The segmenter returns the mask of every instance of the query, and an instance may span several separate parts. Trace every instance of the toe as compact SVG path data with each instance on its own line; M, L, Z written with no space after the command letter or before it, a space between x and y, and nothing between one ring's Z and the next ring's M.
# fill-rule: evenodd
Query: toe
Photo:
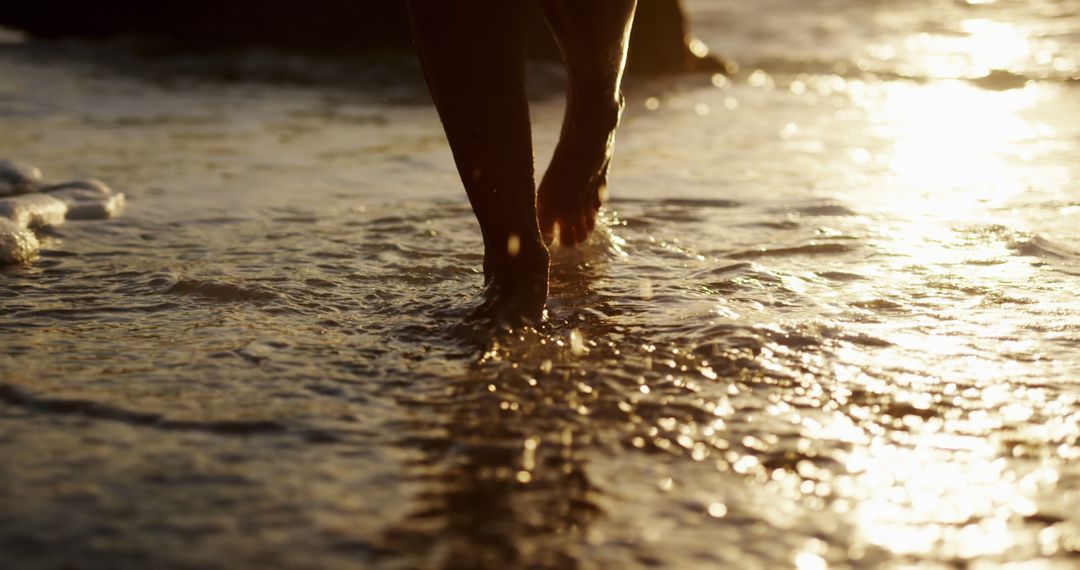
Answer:
M576 221L572 221L572 219L568 219L562 233L561 240L562 245L568 247L575 247L580 241L580 229Z
M576 234L576 244L580 244L586 241L590 231L587 225L587 216L579 216L575 224Z
M550 246L553 242L555 237L557 223L556 220L545 212L541 212L538 218L540 232L545 244Z
M588 226L587 219L587 215L583 215L578 218L576 225L578 235L578 244L585 242L589 234L590 230Z

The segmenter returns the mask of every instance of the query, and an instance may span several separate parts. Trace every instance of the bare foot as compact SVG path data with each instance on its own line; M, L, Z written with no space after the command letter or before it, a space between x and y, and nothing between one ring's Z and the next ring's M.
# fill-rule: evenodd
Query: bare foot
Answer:
M504 248L487 247L485 253L485 283L482 302L475 312L474 317L493 320L503 324L515 325L537 323L542 319L548 291L549 252L537 235L530 243L524 243L513 235Z
M548 169L539 187L537 207L540 229L547 243L552 243L557 233L561 246L574 246L583 242L594 228L598 210L606 199L608 172L613 148L614 134L619 122L623 105L622 99L592 106L569 104L560 139Z

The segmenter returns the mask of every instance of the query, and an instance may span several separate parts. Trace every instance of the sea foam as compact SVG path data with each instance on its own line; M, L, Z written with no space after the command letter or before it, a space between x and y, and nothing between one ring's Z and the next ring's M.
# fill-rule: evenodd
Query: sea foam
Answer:
M106 219L118 216L125 203L125 195L114 191L101 181L94 179L78 180L55 184L45 184L40 169L31 165L6 159L0 159L0 265L24 263L35 258L41 246L33 230L62 224L67 220L83 220Z

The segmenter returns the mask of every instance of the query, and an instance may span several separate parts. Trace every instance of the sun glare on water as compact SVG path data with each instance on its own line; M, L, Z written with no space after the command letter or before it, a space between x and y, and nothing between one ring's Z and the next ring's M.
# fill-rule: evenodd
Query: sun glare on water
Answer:
M850 149L848 158L874 174L875 188L855 191L847 198L876 222L880 248L866 263L865 272L889 272L897 299L908 295L916 305L948 296L949 288L1003 295L1010 285L1037 278L1039 265L1017 260L1012 249L1027 234L1014 205L1027 203L1029 193L1051 194L1068 189L1069 177L1065 168L1040 164L1060 134L1033 111L1053 100L1057 86L1021 80L1003 89L980 84L978 78L1007 70L1032 57L1032 45L1022 28L981 18L962 21L957 36L915 34L903 44L911 64L933 80L870 83L851 92L854 104L865 110L874 147ZM1038 494L1057 484L1058 470L1045 466L1020 467L1002 456L1002 430L1027 425L1045 403L1037 392L1016 384L1018 378L1039 378L1049 364L1036 358L1025 361L998 358L999 352L1040 353L1039 343L1009 343L989 340L1024 336L1007 309L989 309L968 303L924 315L918 327L887 321L869 327L894 342L893 356L877 355L874 366L914 372L879 388L911 408L890 416L896 429L870 435L867 444L854 447L845 459L855 505L852 521L866 542L898 555L937 555L951 560L1006 556L1011 549L1048 539L1041 534L1035 540L1018 529L1018 522L1037 513ZM988 339L977 351L971 339ZM945 292L929 291L928 284L942 286ZM1043 544L1044 555L1057 547Z

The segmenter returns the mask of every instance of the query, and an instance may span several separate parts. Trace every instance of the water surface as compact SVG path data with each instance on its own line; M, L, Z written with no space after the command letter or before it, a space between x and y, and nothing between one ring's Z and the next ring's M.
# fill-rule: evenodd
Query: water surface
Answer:
M71 223L44 234L42 258L0 274L0 566L23 568L578 568L1075 567L1080 555L1080 203L1080 3L1072 1L951 2L932 0L691 3L697 35L743 64L739 77L632 81L604 227L584 249L556 252L549 321L540 331L486 332L462 324L480 287L480 238L411 58L325 62L278 54L162 55L133 45L21 42L0 45L0 154L38 164L53 178L96 175L129 194L129 209L117 221ZM561 120L557 71L538 65L534 114L539 163L545 164Z

